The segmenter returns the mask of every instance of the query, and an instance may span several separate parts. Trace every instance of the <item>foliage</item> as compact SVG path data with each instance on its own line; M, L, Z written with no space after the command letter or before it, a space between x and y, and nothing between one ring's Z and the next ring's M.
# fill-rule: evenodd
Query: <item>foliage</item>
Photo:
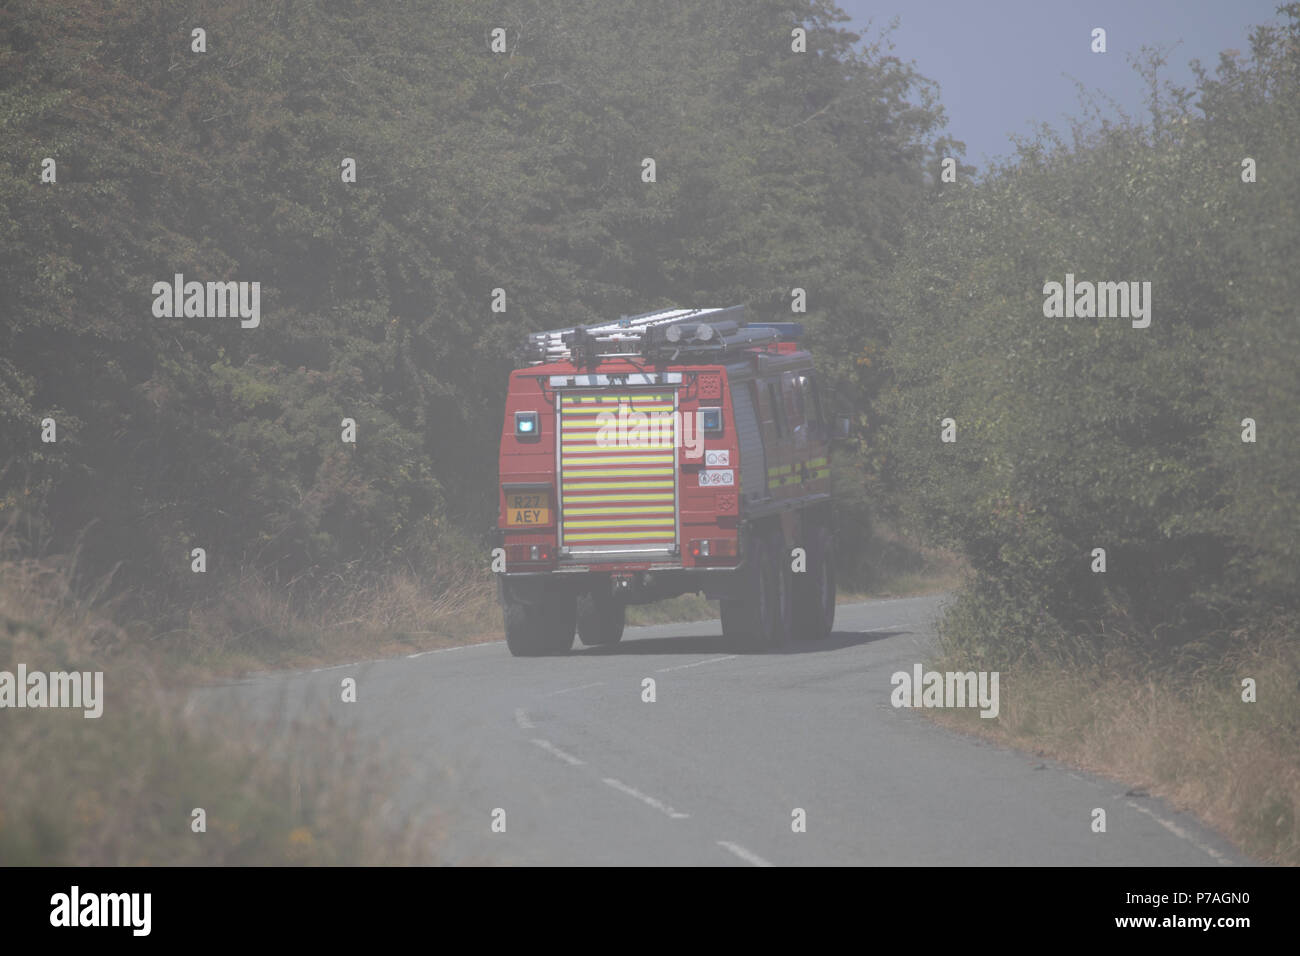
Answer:
M1062 634L1088 634L1093 651L1140 633L1153 653L1228 638L1233 624L1254 607L1295 607L1300 588L1300 493L1296 409L1300 407L1300 331L1296 319L1300 192L1293 171L1300 144L1300 5L1290 5L1288 26L1257 28L1249 60L1225 54L1214 77L1200 69L1196 91L1163 88L1157 81L1158 56L1145 64L1154 91L1151 122L1076 123L1070 142L1047 129L979 182L946 186L925 204L892 280L886 475L901 506L918 526L968 557L977 579L949 624L949 635L978 655L1005 661L1035 644L1067 653ZM1151 281L1153 306L1150 328L1135 329L1126 318L1044 318L1044 282L1063 282L1068 272L1081 281ZM940 442L940 419L957 422L957 442ZM1242 442L1242 418L1257 421L1258 442ZM1242 159L1257 161L1258 182L1242 182ZM1092 572L1092 549L1106 549L1107 573Z
M424 573L447 535L480 535L494 519L493 475L505 379L520 332L677 304L750 303L761 315L787 309L791 287L810 289L809 328L840 380L863 400L873 385L851 358L880 320L870 290L887 266L942 118L932 89L878 39L867 44L838 25L845 17L822 0L645 4L622 0L247 3L81 0L55 5L27 0L0 10L0 288L0 514L39 551L69 550L78 538L86 575L116 570L116 585L178 605L249 573L302 584L400 567ZM260 281L262 324L254 330L228 319L154 318L151 286L178 273L197 281ZM190 574L189 550L203 546L209 555L209 576ZM808 28L808 54L791 53L791 29ZM39 183L42 158L57 159L58 183ZM506 29L508 53L489 52L491 27ZM358 422L356 446L339 441L343 417ZM41 444L39 422L57 420L58 443ZM656 158L658 183L641 182L641 159ZM207 53L191 52L193 28L206 29ZM491 291L506 289L507 312L490 311ZM342 182L343 158L357 160L357 183Z

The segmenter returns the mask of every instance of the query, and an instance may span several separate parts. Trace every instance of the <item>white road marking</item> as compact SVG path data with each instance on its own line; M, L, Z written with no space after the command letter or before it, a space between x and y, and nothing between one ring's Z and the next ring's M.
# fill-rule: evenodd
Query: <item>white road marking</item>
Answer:
M542 695L544 697L556 696L584 689L600 686L606 682L594 682L575 687L567 688L555 691Z
M719 840L717 844L751 865L759 867L772 867L774 865L741 846L731 842Z
M874 628L859 632L860 633L875 633L885 631L893 630L906 627L906 624L893 624L887 626Z
M515 708L515 720L519 728L526 730L534 729L535 726L522 708Z
M671 666L656 670L655 673L662 673L714 663L734 659L739 655L728 655L724 656L685 664Z
M500 645L506 643L503 641L490 641L488 642L479 642L460 645L456 645L440 648L435 648L407 655L407 659L413 659L432 654L443 653L464 650L475 647L490 646ZM371 663L377 663L380 661L375 661Z
M1150 816L1170 832L1206 853L1221 865L1231 866L1235 865L1232 860L1213 848L1199 842L1186 830L1172 821L1166 820L1147 808L1131 800L1126 800L1125 803L1132 808Z
M315 668L307 670L272 670L252 672L237 680L232 680L220 683L199 685L201 687L216 687L248 685L266 679L288 679L328 671L390 662L399 658L381 658ZM432 649L404 656L408 659L424 656L430 654L444 653L482 647L487 647L506 644L502 641L479 642Z
M616 779L603 777L603 782L611 787L637 799L649 806L665 814L673 819L683 819L688 818L689 814L680 812L652 797L642 793Z
M532 743L570 764L574 766L580 766L584 764L582 760L553 745L547 740L539 738L533 738Z

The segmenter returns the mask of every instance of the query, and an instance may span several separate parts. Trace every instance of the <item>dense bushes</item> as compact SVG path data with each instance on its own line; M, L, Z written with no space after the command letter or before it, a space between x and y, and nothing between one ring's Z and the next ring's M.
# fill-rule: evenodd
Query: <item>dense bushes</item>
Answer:
M978 184L948 185L928 203L893 281L887 474L911 518L969 558L977 579L948 626L957 643L989 659L1006 661L1032 644L1064 651L1067 633L1091 638L1073 650L1095 650L1136 635L1155 652L1205 641L1224 641L1244 614L1269 606L1295 607L1300 589L1300 458L1296 414L1300 404L1300 276L1300 191L1293 162L1300 149L1300 6L1292 5L1288 27L1259 29L1248 61L1225 57L1214 78L1201 71L1196 91L1162 90L1149 124L1126 120L1076 128L1070 143L1046 132ZM1151 281L1153 310L1149 328L1134 328L1126 318L1045 318L1044 283L1063 282L1068 272L1081 281ZM940 442L940 420L955 419L957 441ZM1242 442L1244 418L1257 422L1258 442ZM1106 573L1093 573L1094 548L1106 550ZM1257 182L1243 182L1243 158L1256 162Z
M867 293L882 274L915 195L940 115L927 87L910 69L838 28L839 13L821 0L644 4L628 0L247 4L231 0L185 3L10 3L0 15L0 521L38 550L67 551L79 542L83 572L181 607L246 574L286 584L372 577L396 566L426 574L444 541L478 537L495 516L490 485L504 378L520 331L674 304L748 302L761 314L787 309L792 287L809 289L809 327L843 383L867 396L874 380L852 363L852 352L875 335L880 310ZM188 279L260 281L262 325L245 331L235 320L154 318L151 287L179 272ZM189 550L207 549L209 575L190 574ZM508 53L488 52L491 27L506 28ZM808 53L791 53L791 28L808 27ZM356 446L339 441L342 418L357 420ZM44 157L57 160L57 184L39 182ZM40 442L40 421L56 419L58 443ZM658 182L641 182L641 160L656 159ZM206 29L207 53L191 51L191 30ZM505 289L507 312L490 311L492 289ZM357 182L342 182L343 158L357 160Z

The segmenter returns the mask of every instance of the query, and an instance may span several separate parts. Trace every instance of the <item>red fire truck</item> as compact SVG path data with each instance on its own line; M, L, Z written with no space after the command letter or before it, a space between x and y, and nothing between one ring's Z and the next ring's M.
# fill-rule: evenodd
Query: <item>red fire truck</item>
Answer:
M829 419L811 355L798 345L799 324L745 322L743 305L729 308L662 310L599 324L530 334L519 366L510 377L501 438L498 529L505 565L498 579L508 647L515 656L564 653L572 649L575 632L585 645L612 644L623 635L626 606L698 591L720 602L724 635L737 646L768 649L790 639L817 639L830 633L835 611L830 465L832 431L847 435L848 418Z

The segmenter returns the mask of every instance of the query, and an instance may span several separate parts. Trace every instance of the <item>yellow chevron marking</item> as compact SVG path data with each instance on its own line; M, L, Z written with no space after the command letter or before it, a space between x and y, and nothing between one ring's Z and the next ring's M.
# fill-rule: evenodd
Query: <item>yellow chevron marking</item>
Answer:
M570 478L636 478L640 477L651 478L670 478L675 471L671 466L667 468L624 468L564 470L562 477L566 484Z
M568 481L572 473L564 474L564 490L566 498L570 492L581 492L605 490L615 490L638 491L660 488L665 489L670 489L674 486L674 482L670 480L638 481L634 483L614 482Z
M663 501L672 502L674 496L670 493L654 492L640 493L642 486L638 484L630 488L631 493L612 495L607 493L603 494L571 494L566 491L562 498L565 503L606 502L613 500L622 501L649 501L658 502Z
M571 521L566 519L564 523L565 531L565 538L569 537L568 528L609 528L610 524L608 518L589 519ZM672 517L665 518L639 518L627 523L648 527L659 527L670 528L675 526L676 519ZM610 530L609 534L621 537L622 533L616 530Z
M671 542L673 537L671 531L667 533L660 531L646 531L642 532L582 532L573 534L565 533L564 538L565 542L610 543L635 540L656 540Z

